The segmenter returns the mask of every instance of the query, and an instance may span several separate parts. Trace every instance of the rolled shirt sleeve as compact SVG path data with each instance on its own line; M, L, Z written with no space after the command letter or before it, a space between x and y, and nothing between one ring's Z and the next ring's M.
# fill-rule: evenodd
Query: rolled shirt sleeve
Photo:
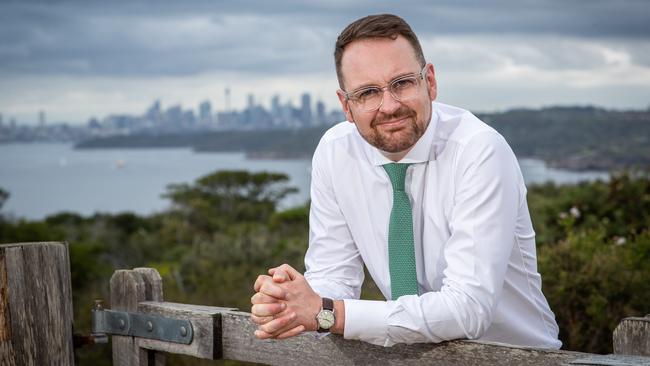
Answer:
M310 216L309 220L310 230L309 247L305 256L305 264L306 268L305 277L313 289L321 296L336 299L354 299L359 298L364 277L363 266L363 261L354 242L346 221L336 201L331 184L331 177L325 173L324 165L328 163L324 154L321 143L316 149L312 163L311 197Z

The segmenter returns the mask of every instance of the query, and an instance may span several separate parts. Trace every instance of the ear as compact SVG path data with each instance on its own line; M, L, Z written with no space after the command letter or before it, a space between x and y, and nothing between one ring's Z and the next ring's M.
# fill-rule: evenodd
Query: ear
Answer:
M341 105L342 109L345 114L348 121L353 123L354 121L351 110L350 109L350 105L348 100L343 91L339 89L339 90L336 91L337 96Z
M436 82L434 66L430 63L426 65L426 72L425 77L427 81L427 90L429 94L430 100L433 101L437 98L437 82Z

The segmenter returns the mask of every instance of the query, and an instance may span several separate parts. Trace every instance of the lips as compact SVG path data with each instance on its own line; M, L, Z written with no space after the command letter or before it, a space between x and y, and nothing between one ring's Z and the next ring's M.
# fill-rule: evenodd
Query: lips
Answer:
M409 120L411 116L403 116L403 117L386 121L382 121L382 122L376 124L376 126L386 128L392 129L395 128L399 128L406 124Z

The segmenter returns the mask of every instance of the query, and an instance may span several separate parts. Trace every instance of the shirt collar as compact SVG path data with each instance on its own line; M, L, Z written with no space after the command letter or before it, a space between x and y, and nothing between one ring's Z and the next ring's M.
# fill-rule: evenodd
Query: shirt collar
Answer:
M438 116L435 103L432 103L432 113L431 119L424 133L405 157L400 160L399 163L420 163L435 160L436 156L436 152L433 146L434 139L439 117ZM363 139L369 154L369 158L373 165L379 166L384 164L393 163L393 161L388 158L378 149L368 143Z

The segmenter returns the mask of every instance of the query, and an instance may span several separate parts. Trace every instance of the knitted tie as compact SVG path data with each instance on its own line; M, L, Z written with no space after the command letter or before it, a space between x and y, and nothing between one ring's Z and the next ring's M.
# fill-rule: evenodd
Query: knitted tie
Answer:
M418 289L414 248L412 210L408 196L405 190L405 182L406 172L409 164L397 163L390 163L382 166L390 177L393 189L393 204L390 217L388 240L389 264L392 299L395 300L403 295L409 295L418 294Z

